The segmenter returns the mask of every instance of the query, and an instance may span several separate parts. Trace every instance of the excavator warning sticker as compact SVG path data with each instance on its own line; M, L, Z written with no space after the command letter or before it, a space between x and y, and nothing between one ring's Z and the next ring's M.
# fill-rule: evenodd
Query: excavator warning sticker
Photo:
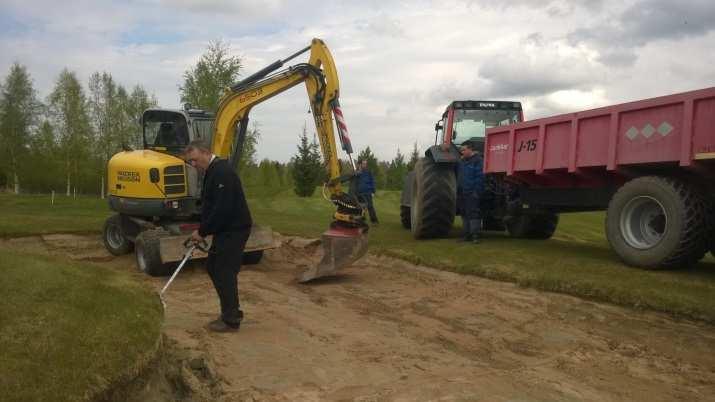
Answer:
M140 176L138 172L126 171L118 171L117 174L117 178L119 181L132 182L140 182Z

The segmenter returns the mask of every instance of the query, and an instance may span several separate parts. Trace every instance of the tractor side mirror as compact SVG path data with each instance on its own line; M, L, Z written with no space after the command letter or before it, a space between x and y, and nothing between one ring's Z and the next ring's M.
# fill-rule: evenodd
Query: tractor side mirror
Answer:
M160 179L160 177L159 170L156 168L151 168L149 172L150 180L153 183L159 183Z
M439 121L435 124L435 131L437 131L443 129L442 122L441 120Z

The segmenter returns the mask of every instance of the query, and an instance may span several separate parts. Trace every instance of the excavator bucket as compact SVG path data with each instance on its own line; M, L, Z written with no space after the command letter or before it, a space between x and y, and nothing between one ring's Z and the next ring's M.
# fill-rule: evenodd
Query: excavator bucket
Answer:
M324 254L318 265L314 266L303 272L298 281L302 283L321 277L334 275L343 268L350 265L366 254L368 245L366 229L360 228L332 227L321 235L321 240Z

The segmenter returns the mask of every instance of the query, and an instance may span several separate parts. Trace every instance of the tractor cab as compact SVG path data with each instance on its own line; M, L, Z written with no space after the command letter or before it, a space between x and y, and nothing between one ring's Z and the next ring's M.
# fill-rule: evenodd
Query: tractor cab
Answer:
M458 146L468 140L474 142L479 148L483 148L486 129L492 127L511 124L523 121L523 116L521 103L506 101L454 101L447 106L442 118L435 124L435 145L442 145L448 148L452 145Z
M202 110L192 108L187 104L183 110L155 109L147 109L143 114L142 119L143 141L144 149L149 149L174 155L179 155L191 140L202 139L210 144L214 119L213 115Z

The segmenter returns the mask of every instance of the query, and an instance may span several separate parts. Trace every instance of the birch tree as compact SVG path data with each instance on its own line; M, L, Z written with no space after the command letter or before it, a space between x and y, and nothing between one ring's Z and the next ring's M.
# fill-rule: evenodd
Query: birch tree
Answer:
M39 104L29 75L26 67L14 62L0 92L0 157L9 178L8 183L12 183L13 190L16 194L20 192L20 174L23 157L26 153L29 145L31 129L35 122L39 109Z

